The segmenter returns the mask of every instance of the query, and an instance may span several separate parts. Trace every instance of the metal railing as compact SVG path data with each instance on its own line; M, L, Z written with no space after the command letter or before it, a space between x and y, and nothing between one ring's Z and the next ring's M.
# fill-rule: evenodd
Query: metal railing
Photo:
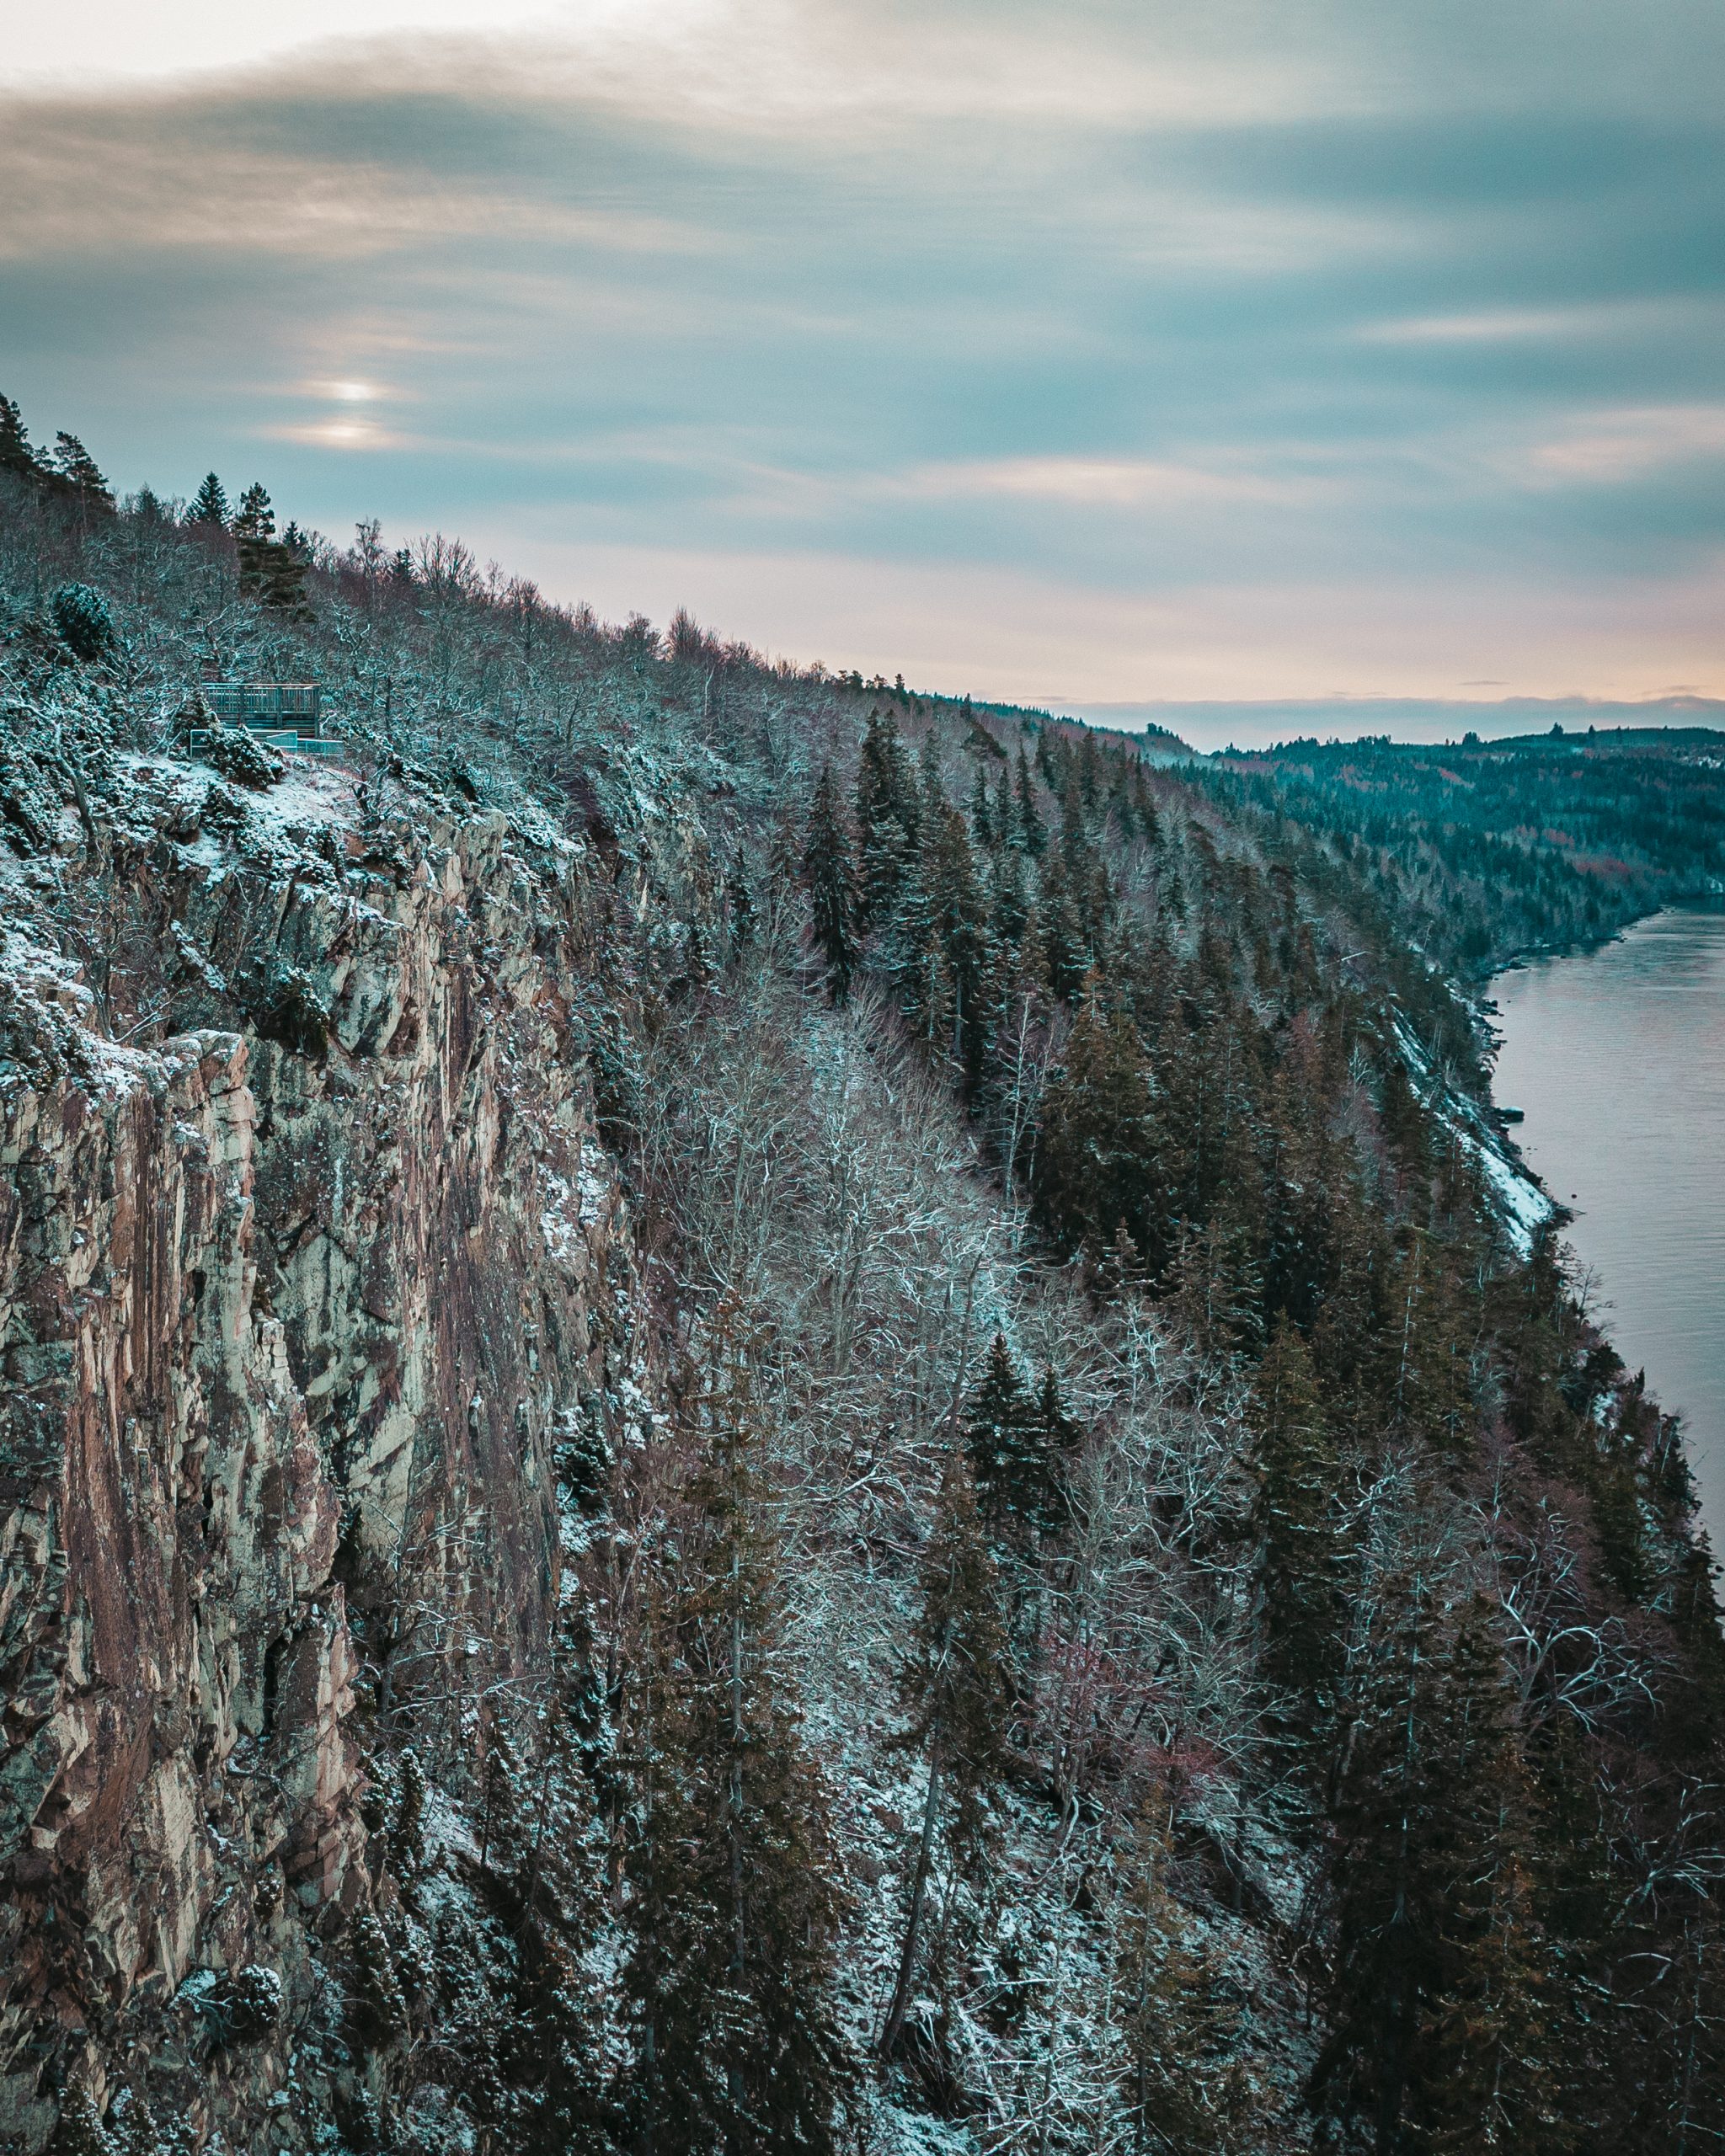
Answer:
M225 722L243 723L254 728L262 725L279 725L286 721L301 722L298 731L317 734L321 716L321 685L314 682L251 681L222 680L204 683L202 691L214 715Z

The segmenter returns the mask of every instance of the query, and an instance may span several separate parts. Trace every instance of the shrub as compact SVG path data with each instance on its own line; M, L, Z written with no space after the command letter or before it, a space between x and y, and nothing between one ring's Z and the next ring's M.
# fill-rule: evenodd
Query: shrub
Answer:
M112 615L102 595L87 584L74 582L60 586L51 597L50 611L58 637L77 658L88 661L100 658L116 641Z
M223 776L254 790L264 791L280 780L286 770L285 760L277 751L243 728L216 723L211 727L203 755Z
M310 976L296 966L281 965L273 973L268 987L254 1009L254 1022L259 1036L276 1041L296 1054L309 1057L321 1056L327 1048L333 1027L330 1007Z

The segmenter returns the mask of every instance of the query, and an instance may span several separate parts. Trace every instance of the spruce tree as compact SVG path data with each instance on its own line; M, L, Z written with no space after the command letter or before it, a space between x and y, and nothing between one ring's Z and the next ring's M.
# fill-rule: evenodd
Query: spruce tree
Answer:
M986 852L993 850L996 835L994 814L988 792L985 772L980 764L974 773L971 804L969 813L971 830L975 843Z
M832 2149L851 2074L833 2004L834 1937L842 1905L823 1780L802 1742L780 1645L779 1591L755 1456L761 1444L748 1345L722 1312L701 1398L704 1456L683 1529L663 1546L655 1573L635 1761L637 1827L626 1849L628 1961L623 1977L635 2043L626 2103L633 2134L660 2156L820 2156Z
M1063 1062L1043 1092L1033 1170L1034 1204L1040 1218L1064 1249L1108 1249L1121 1225L1152 1269L1158 1269L1167 1248L1166 1215L1160 1199L1160 1138L1146 1059L1130 1021L1124 1013L1105 1014L1094 986L1076 1018Z
M1417 1579L1404 1585L1391 1651L1372 1672L1370 1695L1349 1747L1339 1799L1330 2026L1311 2085L1316 2108L1335 2124L1363 2129L1377 2156L1431 2149L1557 2148L1555 2044L1545 1998L1548 1953L1521 1854L1528 1844L1526 1787L1513 1727L1513 1706L1487 1604L1477 1598L1447 1618Z
M1017 1540L1059 1533L1067 1518L1066 1467L1081 1433L1065 1409L1053 1368L1045 1370L1040 1390L1033 1395L1019 1375L1003 1335L996 1331L965 1417L966 1448L982 1518L994 1530Z
M24 478L35 478L39 470L35 454L29 442L19 404L11 398L0 394L0 471Z
M956 1454L947 1464L920 1576L920 1606L899 1689L908 1717L900 1743L924 1752L927 1769L923 1814L895 1983L879 2043L883 2057L895 2055L908 2014L920 1962L921 1929L937 1838L943 1833L959 1865L975 1865L986 1838L985 1797L1001 1774L1012 1694L999 1581L985 1540L967 1462Z
M1140 1818L1123 1854L1122 1884L1112 1915L1113 1988L1128 2066L1125 2106L1133 2149L1148 2156L1247 2156L1257 2148L1264 2105L1241 2057L1243 2014L1228 1998L1214 1961L1193 1942L1191 1923L1166 1886L1169 1855L1166 1833L1146 1816Z
M894 712L882 713L871 710L859 757L855 804L860 847L864 921L877 933L887 928L897 910L905 873L920 839L921 819L916 785Z
M225 490L217 474L212 471L206 475L188 510L188 520L190 524L222 529L227 527L229 512Z
M57 434L55 449L50 454L50 467L72 489L83 507L113 511L115 501L111 488L88 451L77 437L62 430Z
M1340 1535L1335 1509L1340 1476L1339 1461L1325 1418L1309 1349L1295 1327L1279 1318L1253 1384L1251 1410L1257 1436L1258 1491L1252 1521L1262 1548L1258 1576L1266 1641L1265 1668L1276 1682L1300 1692L1310 1708L1320 1706L1338 1661L1343 1618Z
M994 1333L982 1375L969 1404L966 1417L966 1444L982 1518L996 1528L1008 1523L1027 1529L1040 1517L1044 1504L1044 1464L1032 1397L1019 1375L1002 1333Z
M1043 873L1033 916L1033 928L1048 984L1054 996L1069 1001L1080 993L1091 967L1091 947L1081 908L1075 895L1072 878L1063 857L1057 855L1049 861Z
M1012 836L1014 844L1022 851L1035 858L1045 850L1047 830L1036 803L1034 784L1022 738L1017 750L1016 770L1016 823Z
M254 482L243 493L233 516L231 527L238 538L256 540L273 539L275 529L275 519L270 495L260 482Z
M809 893L812 938L824 961L830 998L836 1004L844 1001L860 955L857 894L849 837L843 824L830 767L823 767L812 803L803 857L803 876Z
M943 801L925 804L923 855L917 882L927 905L924 948L937 953L941 990L940 1029L929 1028L930 1037L946 1046L969 1095L979 1086L998 1017L991 995L994 954L987 905L963 817Z
M1529 1853L1532 1838L1530 1790L1514 1731L1514 1704L1487 1599L1476 1596L1461 1614L1451 1636L1431 1773L1447 1812L1447 1845L1439 1851L1434 1979L1423 2009L1407 2105L1416 2145L1436 2156L1471 2156L1473 2151L1546 2152L1573 2146L1556 2116L1560 2084L1551 1990L1557 1967L1539 1919Z

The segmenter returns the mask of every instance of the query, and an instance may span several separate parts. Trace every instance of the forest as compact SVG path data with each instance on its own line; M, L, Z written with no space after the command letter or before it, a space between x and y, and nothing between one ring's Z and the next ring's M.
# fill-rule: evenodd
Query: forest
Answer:
M239 1038L259 1102L257 1280L243 1323L267 1327L339 1527L318 1609L340 1588L351 1659L342 1896L316 1905L248 1855L239 1902L210 1889L174 1966L152 1988L112 1942L131 1921L122 1820L13 1803L47 1679L86 1701L105 1680L75 1654L80 1561L28 1403L53 1298L24 1282L46 1187L20 1139L0 1226L8 1572L37 1536L72 1552L0 1609L8 1710L0 1849L19 1914L0 2004L0 2128L29 2149L781 2153L1688 2153L1725 2140L1725 1655L1680 1427L1622 1365L1491 1118L1478 979L1513 953L1590 937L1722 874L1715 736L1601 736L1414 750L1375 743L1154 765L1130 735L766 657L695 622L604 623L435 536L394 550L366 522L348 547L278 522L264 489L117 499L79 442L42 452L0 402L0 1111L145 1083L190 1040ZM488 1502L421 1433L395 1481L368 1481L370 1391L337 1370L305 1300L302 1194L271 1215L269 1123L315 1108L320 1190L406 1098L384 1082L409 1034L359 1046L355 951L484 841L516 880L462 900L462 993L499 1035L525 969L595 1145L531 1214L547 1279L599 1209L622 1224L585 1297L581 1355L541 1280L519 1382L495 1345L461 1415L519 1433L511 1475L546 1460L558 1526L543 1566L516 1565ZM198 1833L241 1842L231 1790L267 1765L274 1646L259 1646L257 1728L154 1710L157 1746L184 1753ZM311 769L211 712L212 680L318 682L339 755ZM539 1081L505 1064L458 1142L483 1153ZM345 1323L358 1337L386 1289L356 1264Z
M1435 749L1374 738L1350 743L1291 742L1261 755L1230 752L1206 765L1203 782L1235 812L1290 817L1341 850L1412 941L1463 979L1478 979L1514 957L1605 941L1629 922L1667 904L1718 904L1725 892L1725 734L1705 728L1653 727L1566 734L1560 724L1546 734L1483 741L1474 733Z

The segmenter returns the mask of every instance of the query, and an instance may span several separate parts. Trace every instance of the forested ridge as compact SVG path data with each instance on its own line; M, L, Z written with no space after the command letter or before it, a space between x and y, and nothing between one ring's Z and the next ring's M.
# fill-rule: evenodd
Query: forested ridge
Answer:
M1416 944L1463 979L1481 979L1514 957L1604 941L1633 920L1669 904L1715 905L1725 897L1725 734L1704 727L1649 727L1566 733L1560 724L1546 734L1482 742L1476 734L1435 748L1374 738L1351 743L1295 741L1259 755L1232 752L1204 766L1203 784L1234 813L1292 818L1334 846Z
M228 1033L328 1118L408 1042L351 1048L339 937L322 958L276 929L307 897L354 916L445 879L465 830L505 849L559 1054L589 1090L603 1155L565 1189L571 1219L620 1209L579 1384L543 1406L560 1524L529 1650L486 1630L487 1493L409 1479L386 1541L368 1540L359 1448L293 1315L296 1224L259 1245L254 1309L274 1323L340 1518L356 1861L337 1901L255 1888L255 1915L217 1914L149 2000L93 1951L96 1871L45 1873L26 1817L10 1876L35 1895L1 2069L31 2148L766 2152L1689 2152L1725 2138L1722 1636L1681 1440L1579 1299L1550 1211L1516 1175L1487 1110L1487 1033L1461 982L1505 949L1598 928L1650 878L1712 861L1711 765L1690 760L1679 805L1606 758L1540 813L1576 846L1505 828L1525 764L1467 752L1467 816L1404 751L1302 751L1227 768L1149 762L1130 737L766 659L694 622L602 624L435 537L395 552L366 524L348 549L276 522L264 490L116 502L79 444L44 457L0 406L0 835L6 851L0 1101L71 1089ZM342 739L339 824L293 828L305 768L211 718L213 679L318 680ZM41 1641L0 1631L19 1758ZM474 895L470 969L483 1006L506 933ZM0 1303L9 1383L35 1383L24 1297ZM467 1413L541 1426L486 1377ZM1646 866L1623 878L1577 866L1584 843ZM30 1239L25 1155L10 1246ZM570 1238L546 1213L548 1269Z

